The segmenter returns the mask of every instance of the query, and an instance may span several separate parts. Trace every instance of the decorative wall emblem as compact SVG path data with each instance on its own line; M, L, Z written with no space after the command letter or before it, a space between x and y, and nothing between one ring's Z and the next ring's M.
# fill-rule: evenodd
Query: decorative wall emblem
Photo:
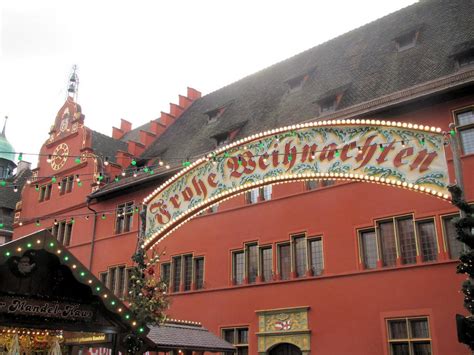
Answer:
M257 311L259 319L259 330L257 334L258 340L258 350L260 354L266 354L268 349L279 343L289 343L294 345L301 349L304 354L308 354L310 350L310 330L308 326L308 313L309 307L297 307L295 308L277 309L273 310Z
M276 321L274 326L276 330L290 330L291 328L291 320L286 320L288 321Z

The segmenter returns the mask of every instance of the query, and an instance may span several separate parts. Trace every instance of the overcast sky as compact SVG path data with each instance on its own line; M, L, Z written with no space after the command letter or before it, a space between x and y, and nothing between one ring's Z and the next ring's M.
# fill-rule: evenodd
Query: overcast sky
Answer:
M39 0L29 1L0 1L0 125L8 114L7 137L17 152L37 152L48 137L49 128L54 122L55 115L64 102L67 94L67 82L73 64L78 64L80 81L78 102L82 107L88 127L111 136L112 126L120 126L120 117L131 121L134 128L159 116L161 111L168 111L170 102L177 102L178 94L186 94L186 87L191 86L206 94L266 67L415 2L414 0L360 0L304 1L252 0L228 1L221 0L177 1L59 1ZM24 155L24 160L36 162L36 157Z

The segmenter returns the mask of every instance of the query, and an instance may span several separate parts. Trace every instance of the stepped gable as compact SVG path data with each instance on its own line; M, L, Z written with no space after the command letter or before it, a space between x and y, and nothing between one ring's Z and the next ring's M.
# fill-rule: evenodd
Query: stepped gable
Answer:
M140 130L146 131L150 131L151 122L148 122L124 134L120 139L121 141L126 142L130 140L139 142L140 140Z
M110 162L116 162L116 154L118 150L126 152L128 151L127 143L120 140L115 139L96 131L91 130L92 142L91 148L93 149L95 154L105 158L108 157Z
M335 112L430 81L457 73L453 50L474 37L474 22L472 16L473 0L455 0L451 1L425 0L363 26L240 80L205 96L198 100L142 154L143 157L158 156L165 160L176 162L176 158L186 159L201 155L216 148L215 136L229 131L237 125L242 125L234 140L272 128L296 123L327 115L321 115L318 103L330 93L339 92L339 101ZM398 52L397 38L413 31L418 32L417 46ZM300 76L307 76L300 90L291 90L290 83ZM221 107L226 107L223 113L212 123L208 113Z
M186 96L180 95L179 94L178 103L169 103L169 112L161 111L160 117L133 129L131 122L121 118L120 128L113 127L112 134L112 138L125 142L128 146L128 153L134 156L138 156L147 148L165 131L178 120L181 116L192 104L195 100L201 97L201 93L195 89L188 87L187 90Z

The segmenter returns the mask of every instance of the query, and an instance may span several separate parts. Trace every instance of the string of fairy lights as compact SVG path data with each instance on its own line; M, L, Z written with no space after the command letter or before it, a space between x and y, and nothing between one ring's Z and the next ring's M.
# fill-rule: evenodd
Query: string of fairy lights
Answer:
M120 174L116 174L113 181L117 182L126 177L138 177L139 174L147 173L152 175L159 171L165 171L178 166L170 164L173 161L180 161L184 168L191 166L191 160L188 156L186 159L178 158L170 158L167 163L155 156L149 157L141 157L140 160L159 160L156 164L139 167L137 167L138 162L134 157L131 161L131 167L123 169ZM27 155L48 156L47 162L51 162L54 157L71 158L75 158L75 162L78 164L82 163L82 156L72 155L61 155L34 153L23 153L0 151L0 153L14 154L19 156L18 161L23 160L23 155ZM79 187L81 187L83 181L92 181L100 183L104 180L105 174L100 171L98 174L94 173L82 173L74 175ZM396 143L400 143L404 147L412 141L419 141L421 145L425 145L425 138L417 139L397 140L378 144L380 150L382 151L389 146ZM214 153L207 153L196 156L196 158L203 157L207 160L211 160L216 165L220 160L230 158L230 154L226 151L222 156L218 156ZM50 175L48 176L36 176L34 180L46 180L50 179L52 183L58 183L58 188L61 188L61 181L57 182L57 175ZM13 188L17 193L19 184L11 183L4 179L0 179L0 187L8 187ZM276 155L281 156L286 155L290 162L293 158L293 154L296 157L305 152L297 151L294 153L277 153ZM109 157L93 156L99 158L103 161L104 166L108 166L111 163ZM330 150L336 157L340 156L342 148L337 147ZM311 150L311 159L314 160L316 153L320 153L325 150ZM264 164L268 158L264 154L252 154L256 158L264 156ZM239 165L243 163L243 155L237 155ZM94 179L84 180L80 177L90 176L94 176L98 176ZM363 147L357 146L358 154L362 153ZM27 179L26 183L31 184L33 180ZM450 134L454 135L455 131L451 129ZM275 142L279 141L278 136L275 136ZM34 185L38 189L39 185ZM446 139L445 144L448 144Z
M45 193L39 188L49 184L57 184L57 188L61 191L72 187L73 178L78 187L82 187L84 182L91 182L99 184L110 182L119 182L122 178L143 176L147 174L163 173L168 170L181 168L179 164L171 164L180 161L185 171L200 161L210 161L215 165L226 159L235 159L239 165L244 164L245 158L244 153L232 157L230 153L242 147L245 151L248 147L265 149L265 144L259 141L253 142L248 139L244 139L245 144L240 145L232 144L213 152L196 155L196 162L191 164L191 158L170 158L167 162L155 156L141 156L140 161L156 161L154 165L138 166L137 158L132 158L130 167L124 169L112 179L103 172L95 173L83 173L66 176L35 176L33 180L42 182L34 185L36 192ZM19 224L26 223L34 221L37 226L41 226L41 220L49 220L56 216L54 223L56 224L58 219L69 219L71 223L75 223L75 218L83 217L87 219L92 215L100 215L102 219L106 219L108 215L113 214L119 217L128 213L119 208L98 211L94 213L90 212L68 215L46 215L19 220ZM111 162L109 157L90 154L88 156L80 155L9 152L0 152L18 155L18 161L22 161L25 155L47 156L46 162L51 162L55 157L68 158L74 158L75 164L82 164L84 158L93 158L101 160L104 166L108 166ZM261 158L265 164L274 156L285 156L289 163L299 155L308 155L308 151L298 151L292 150L292 152L272 152L270 157L268 151L260 154L252 153L252 158ZM417 141L420 145L425 146L425 138L422 136L418 138L399 140L395 140L377 144L382 153L386 148L398 143L404 148L413 141ZM344 146L337 146L330 149L310 149L308 159L316 160L316 154L324 152L332 154L336 157L340 156ZM0 188L13 188L14 192L18 192L18 185L2 179L0 183ZM283 137L274 134L274 142L278 144ZM366 146L357 146L358 155L362 153ZM442 132L445 138L443 143L448 145L447 133ZM133 205L133 211L139 212L140 205ZM32 178L27 178L26 185L32 185ZM297 136L295 130L285 132ZM455 135L456 131L452 129L448 134ZM0 220L0 228L5 224ZM439 128L436 133L440 133Z
M102 210L94 212L88 212L69 214L54 214L44 215L36 217L31 217L18 220L18 225L21 226L28 223L35 223L35 226L41 227L43 221L47 221L52 222L52 226L57 226L62 222L73 224L80 218L84 218L85 220L89 220L93 216L98 216L102 220L106 220L108 216L114 215L118 218L134 215L140 213L141 205L137 204L133 204L125 207L119 207L112 209ZM0 228L3 228L5 225L4 221L0 220Z

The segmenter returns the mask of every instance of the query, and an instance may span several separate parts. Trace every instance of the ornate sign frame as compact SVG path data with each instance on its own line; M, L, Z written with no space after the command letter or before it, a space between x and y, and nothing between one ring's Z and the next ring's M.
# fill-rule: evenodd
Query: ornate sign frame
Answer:
M327 179L336 180L351 180L381 184L412 190L446 200L451 199L448 190L448 171L445 153L446 133L439 128L409 123L374 120L358 120L352 119L314 122L285 127L256 134L223 147L192 163L165 182L143 201L147 205L145 238L143 246L146 250L173 232L203 210L226 199L263 185L302 180Z

